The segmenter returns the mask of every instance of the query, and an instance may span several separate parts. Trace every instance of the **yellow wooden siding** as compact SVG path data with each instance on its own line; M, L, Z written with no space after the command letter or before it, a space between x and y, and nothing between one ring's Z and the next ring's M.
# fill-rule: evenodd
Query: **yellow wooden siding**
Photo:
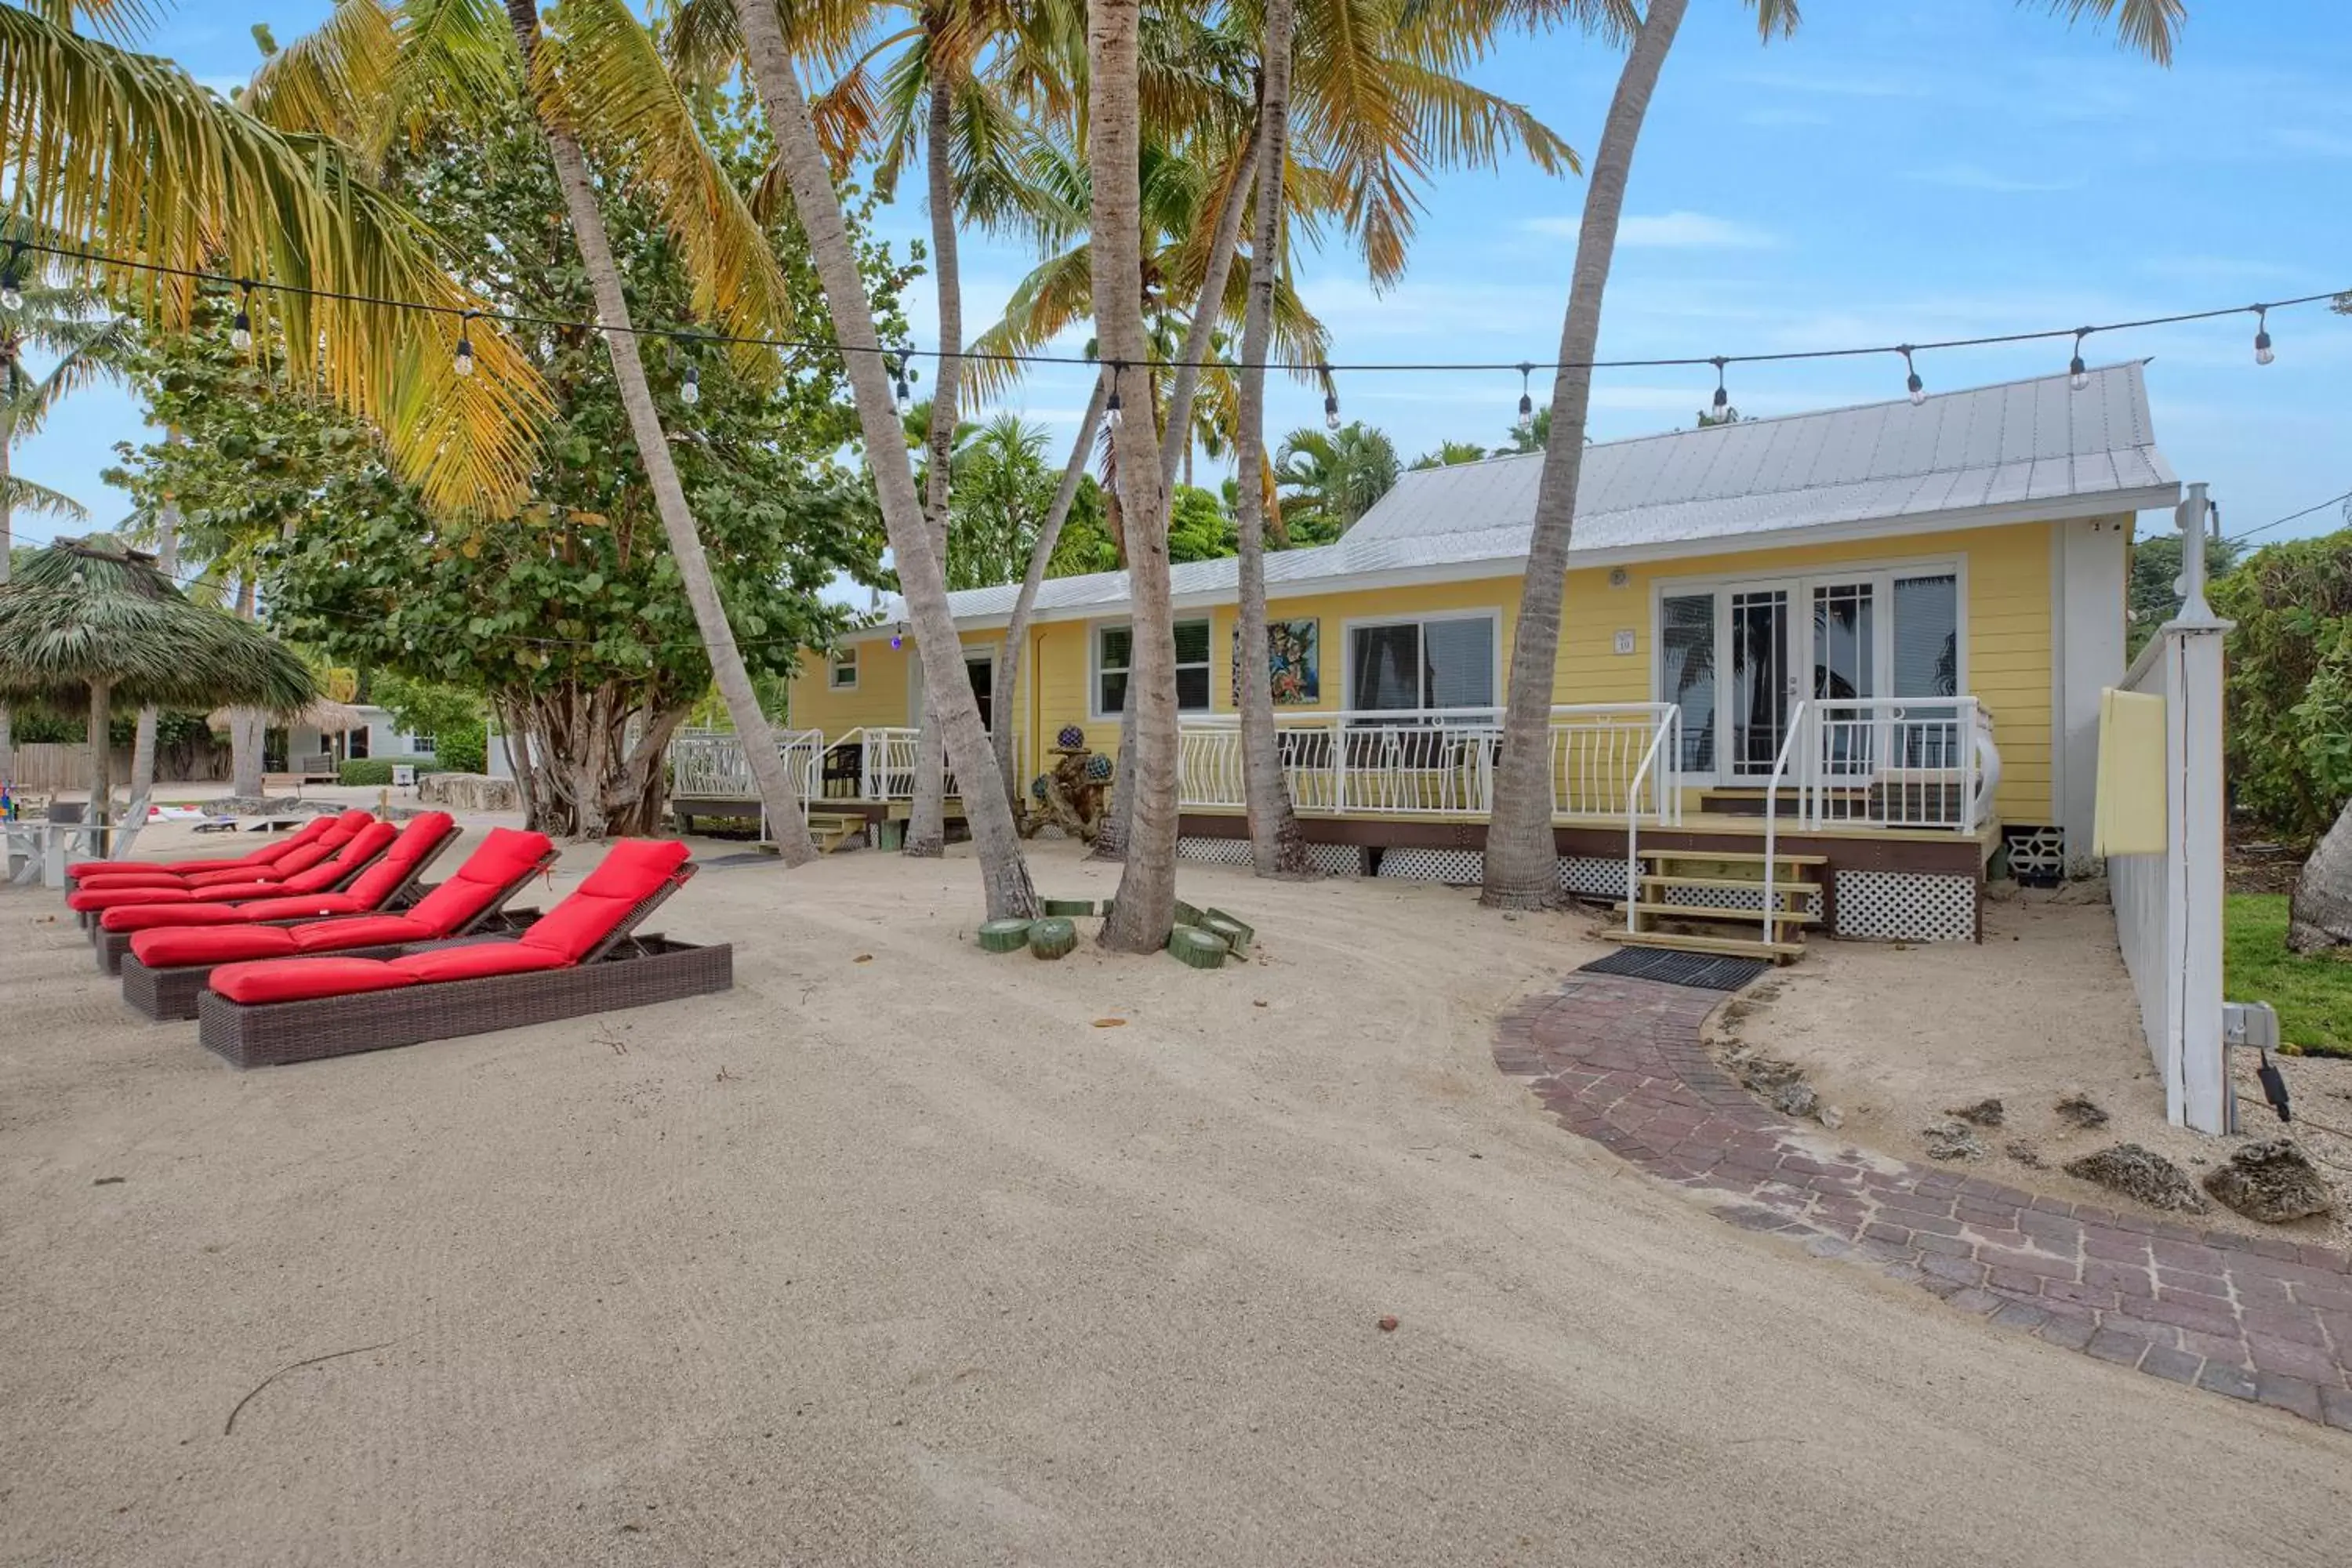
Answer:
M2052 821L2051 719L2052 640L2050 526L2032 523L1936 534L1690 557L1625 568L1622 584L1612 585L1610 568L1580 569L1569 573L1554 691L1556 703L1652 701L1654 606L1660 580L1806 575L1838 567L1877 568L1948 561L1958 563L1966 584L1966 688L1992 712L2004 767L1996 806L2006 820ZM1515 576L1278 597L1269 605L1273 617L1320 622L1319 701L1285 712L1338 710L1346 706L1346 629L1350 623L1489 610L1497 616L1498 702L1504 691L1521 582ZM1090 646L1095 626L1125 619L1111 615L1095 622L1053 621L1033 626L1017 696L1024 773L1036 771L1059 728L1076 722L1097 752L1116 750L1118 723L1092 712ZM824 691L820 658L793 684L794 723L836 734L859 725L907 723L906 650L863 643L859 689L853 694ZM1231 711L1231 645L1234 611L1226 606L1178 612L1179 619L1211 618L1211 711ZM965 633L967 646L995 647L1002 633ZM1634 634L1631 653L1615 651L1620 631Z

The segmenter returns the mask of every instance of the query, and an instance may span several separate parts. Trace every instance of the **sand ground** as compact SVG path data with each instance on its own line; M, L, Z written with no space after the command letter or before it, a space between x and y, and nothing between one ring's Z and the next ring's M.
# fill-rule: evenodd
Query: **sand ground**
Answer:
M1255 917L1263 946L1248 967L1213 973L1082 950L1058 965L977 952L974 868L851 853L788 877L769 862L719 862L664 912L665 930L737 942L734 992L662 1008L245 1075L124 1011L49 894L0 891L0 1562L28 1564L1377 1563L2341 1563L2352 1551L2352 1446L2342 1434L2127 1373L1951 1314L1927 1295L1730 1228L1551 1124L1489 1058L1495 1012L1595 951L1567 915L1501 920L1456 889L1388 884L1263 885L1221 868L1187 867L1184 894ZM1104 894L1113 874L1041 845L1041 888Z

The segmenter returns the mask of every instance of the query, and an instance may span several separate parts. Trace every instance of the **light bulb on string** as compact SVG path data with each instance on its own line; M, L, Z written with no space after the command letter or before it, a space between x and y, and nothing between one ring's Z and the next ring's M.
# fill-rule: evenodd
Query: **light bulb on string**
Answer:
M1724 377L1728 359L1717 355L1710 362L1717 371L1718 384L1715 391L1712 403L1712 420L1717 425L1730 423L1732 416Z
M1339 402L1328 363L1318 363L1318 372L1326 390L1324 404L1325 425L1328 430L1338 431L1341 426Z
M906 629L906 623L900 622L895 626L889 640L889 646L894 651L902 648Z
M21 291L19 266L25 247L21 242L13 243L4 268L0 268L0 307L12 312L21 310L25 301Z
M461 318L460 334L456 346L452 366L458 376L471 376L476 369L475 356L469 335L469 324L478 313L470 310L464 312Z
M230 338L233 347L241 352L249 350L253 344L252 323L249 307L253 284L240 279L241 295L239 308L234 318Z
M700 397L698 366L690 361L685 368L679 393L681 402L689 406L697 405Z
M1110 367L1110 384L1105 406L1105 418L1109 427L1116 430L1122 422L1122 402L1118 383L1124 365L1119 362L1112 362Z
M1522 393L1517 404L1517 428L1521 435L1531 433L1533 426L1533 404L1528 382L1534 365L1528 362L1522 362L1517 367L1522 376Z
M2275 356L2271 336L2267 331L2266 318L2267 306L2257 305L2252 307L2258 318L2258 329L2254 340L2254 358L2257 365L2267 366L2273 363Z
M1913 362L1914 348L1909 345L1900 345L1897 350L1905 361L1906 372L1906 384L1908 399L1914 406L1924 405L1927 395L1923 380L1916 371Z
M902 414L908 405L909 396L907 357L903 350L894 357L891 363L896 404Z
M2082 349L2084 341L2093 329L2086 327L2076 329L2074 353L2069 364L2070 388L2078 393L2087 389L2091 381Z

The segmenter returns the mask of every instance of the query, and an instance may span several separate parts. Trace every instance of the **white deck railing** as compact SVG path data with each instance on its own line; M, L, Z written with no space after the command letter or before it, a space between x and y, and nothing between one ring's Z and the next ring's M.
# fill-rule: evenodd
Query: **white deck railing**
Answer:
M674 736L666 753L672 773L671 793L681 796L727 800L756 800L759 795L739 735L731 731L689 731ZM777 731L777 748L794 781L805 813L807 801L816 793L820 761L824 746L822 731Z
M1872 827L1974 833L1989 822L2000 765L1988 720L1974 696L1929 698L1818 699L1803 702L1790 718L1794 775L1799 817L1807 827Z
M1502 734L1502 710L1494 707L1411 710L1347 710L1276 715L1276 741L1295 808L1301 815L1387 815L1483 817L1491 812ZM1674 767L1680 715L1673 704L1562 705L1552 711L1547 749L1555 820L1615 819L1633 812L1658 822L1679 820L1680 789ZM1246 802L1238 715L1187 715L1179 726L1179 805L1190 809L1244 809Z

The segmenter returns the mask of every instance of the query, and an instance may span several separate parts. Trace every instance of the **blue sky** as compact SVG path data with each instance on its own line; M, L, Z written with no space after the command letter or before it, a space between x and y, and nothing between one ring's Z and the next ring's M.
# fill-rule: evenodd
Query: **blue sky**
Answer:
M1996 0L1808 0L1801 36L1761 47L1736 0L1696 0L1656 95L1634 174L1604 320L1603 357L1733 354L1970 336L2146 317L2352 285L2352 10L2338 0L2192 0L2193 21L2169 72L2117 51L2105 35ZM1519 166L1445 175L1430 192L1407 278L1378 295L1345 251L1301 258L1302 289L1332 331L1334 361L1542 361L1555 353L1583 186ZM2184 479L2209 480L2233 534L2352 488L2352 319L2310 306L2272 317L2278 363L2255 367L2251 317L2093 338L2093 363L2154 356L2148 375L2159 442ZM1444 438L1499 441L1519 394L1513 374L1343 376L1343 413L1386 427L1407 459ZM1614 81L1617 59L1578 37L1521 41L1480 71L1483 85L1526 104L1589 153ZM212 0L181 6L151 44L223 89L252 68L251 21L291 38L327 13L326 0ZM125 504L96 479L116 439L141 438L141 409L125 395L99 392L17 454L19 471L84 499L103 521ZM1893 359L1733 369L1732 402L1754 416L1898 395L1901 364ZM1607 372L1596 384L1593 435L1603 439L1687 425L1713 394L1710 372ZM2059 343L1922 355L1919 369L1933 390L2061 371L2069 349ZM973 331L992 317L1033 258L973 238L964 247L966 311ZM1083 372L1042 370L1006 399L1066 441L1087 389ZM1272 389L1270 431L1320 421L1319 395L1289 384ZM912 198L887 221L895 237L921 234L926 220ZM2323 531L2343 521L2332 508L2265 537ZM917 289L913 321L930 319L929 289Z

